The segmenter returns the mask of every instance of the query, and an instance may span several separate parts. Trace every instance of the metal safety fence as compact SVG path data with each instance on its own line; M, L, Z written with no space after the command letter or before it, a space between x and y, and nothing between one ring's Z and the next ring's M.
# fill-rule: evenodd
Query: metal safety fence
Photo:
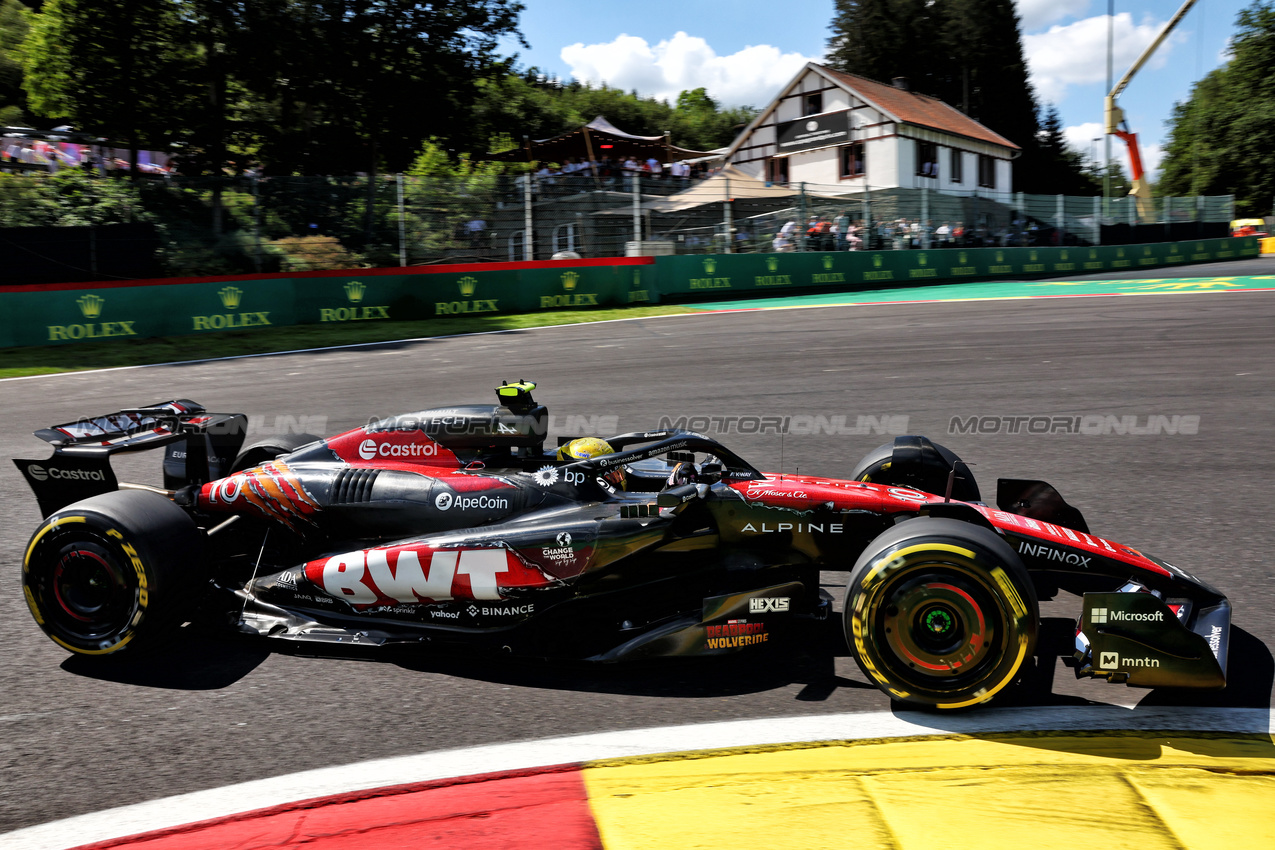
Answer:
M811 184L769 185L728 170L702 179L623 173L557 176L472 174L464 177L261 177L194 178L150 175L136 181L69 174L0 175L0 245L13 260L0 274L0 284L304 271L437 264L654 255L1129 244L1222 236L1235 211L1232 196L1154 199L1140 208L1130 200L983 192L951 193L920 189L853 187Z

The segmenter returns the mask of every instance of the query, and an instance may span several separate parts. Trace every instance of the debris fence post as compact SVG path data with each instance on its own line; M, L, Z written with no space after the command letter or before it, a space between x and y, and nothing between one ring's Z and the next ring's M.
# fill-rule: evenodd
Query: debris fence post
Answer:
M405 220L404 176L399 172L396 176L396 186L398 222L399 261L400 267L407 266Z
M1096 245L1102 245L1101 233L1102 222L1101 213L1102 198L1096 195L1093 199L1093 219L1094 223L1093 228L1093 243Z
M534 260L533 202L532 191L532 175L528 174L524 176L524 224L523 247L523 260Z
M732 226L733 224L731 210L730 185L728 177L724 178L725 195L723 208L724 246L723 253L732 253L733 242L732 235Z
M637 242L641 242L643 235L642 231L641 210L640 178L638 172L634 171L629 173L632 180L631 184L632 190L632 210L633 240Z

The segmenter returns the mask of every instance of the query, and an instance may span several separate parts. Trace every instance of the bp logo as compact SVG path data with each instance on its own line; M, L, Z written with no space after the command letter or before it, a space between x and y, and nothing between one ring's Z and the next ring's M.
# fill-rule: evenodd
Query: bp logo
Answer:
M766 264L769 271L773 272L777 270L779 262L777 257L769 256L766 260Z
M90 319L98 318L101 314L105 299L96 295L88 294L76 300L83 316Z
M478 280L471 276L466 276L459 279L458 284L459 290L463 297L469 298L475 293Z
M921 253L918 257L918 262L920 266L926 266L928 261L927 262L927 257L925 253Z
M711 257L703 260L703 267L706 274L712 275L715 271L716 261Z
M883 257L879 254L873 254L873 261L874 267L879 268L883 265Z
M357 281L349 281L344 286L344 290L350 303L360 303L363 299L366 289L366 285Z
M237 309L240 305L243 293L242 289L232 286L227 286L220 290L218 294L223 305L227 309Z
M831 255L824 255L822 259L822 263L825 270L831 270L833 266L834 261Z
M564 290L569 291L574 290L578 282L579 276L577 272L569 271L561 274L561 282Z

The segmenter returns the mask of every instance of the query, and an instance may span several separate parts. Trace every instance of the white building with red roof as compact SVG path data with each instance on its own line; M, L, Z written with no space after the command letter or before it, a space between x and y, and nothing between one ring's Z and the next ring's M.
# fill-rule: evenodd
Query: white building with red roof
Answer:
M900 188L927 188L941 193L1008 200L1012 190L1012 162L1022 152L1018 146L937 98L910 91L903 80L888 85L809 62L732 143L725 161L750 175L776 184L812 184L824 192L833 187L842 192Z

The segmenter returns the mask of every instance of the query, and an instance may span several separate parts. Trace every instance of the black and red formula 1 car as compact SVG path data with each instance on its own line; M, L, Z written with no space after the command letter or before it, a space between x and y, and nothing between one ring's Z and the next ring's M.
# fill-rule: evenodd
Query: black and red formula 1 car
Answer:
M1231 607L1224 595L1179 567L1091 533L1082 515L1042 481L1000 479L995 508L985 505L969 470L949 451L921 437L900 437L864 458L848 480L762 473L713 438L683 430L633 432L607 438L610 453L568 461L543 448L548 411L532 399L533 383L499 386L497 404L438 408L380 421L324 440L304 434L243 447L244 415L211 413L184 399L37 431L56 448L48 461L17 460L44 513L23 557L23 589L34 619L55 642L76 654L105 655L152 646L211 598L239 631L286 641L368 645L465 643L507 652L609 661L662 656L710 656L754 651L811 633L800 626L829 617L833 600L820 586L820 570L851 570L843 613L846 640L866 676L897 701L955 709L988 701L1019 676L1035 651L1040 622L1038 602L1064 590L1083 596L1071 663L1078 675L1144 687L1224 687ZM117 483L109 462L111 454L165 446L164 489Z

